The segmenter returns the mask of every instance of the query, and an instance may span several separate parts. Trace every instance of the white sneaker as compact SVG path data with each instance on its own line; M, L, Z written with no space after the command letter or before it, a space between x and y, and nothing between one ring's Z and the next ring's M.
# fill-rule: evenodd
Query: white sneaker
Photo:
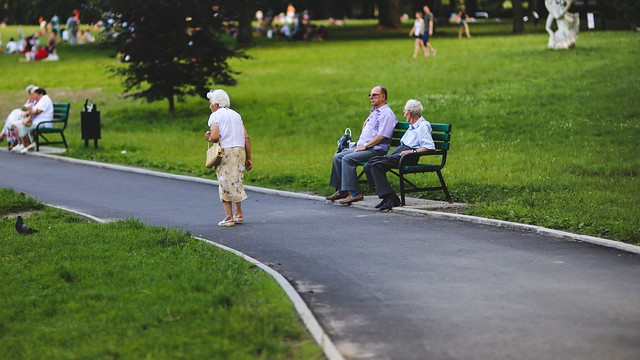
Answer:
M19 151L23 154L26 153L31 149L35 148L36 144L35 143L31 143L29 146L25 147L21 150Z
M24 149L24 146L21 144L19 144L15 146L12 148L13 153L14 152L19 152Z

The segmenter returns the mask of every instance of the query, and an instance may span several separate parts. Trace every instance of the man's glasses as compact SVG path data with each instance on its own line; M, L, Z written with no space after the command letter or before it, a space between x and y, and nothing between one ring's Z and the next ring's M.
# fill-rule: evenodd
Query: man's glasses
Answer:
M376 97L382 95L379 93L377 94L370 94L368 95L371 99L371 97Z

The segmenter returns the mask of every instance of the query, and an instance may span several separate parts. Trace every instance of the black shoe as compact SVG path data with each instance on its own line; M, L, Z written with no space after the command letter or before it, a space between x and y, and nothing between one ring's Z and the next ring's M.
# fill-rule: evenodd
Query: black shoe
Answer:
M374 207L377 209L378 209L383 206L386 200L387 199L382 198L384 199Z
M379 209L381 211L389 211L394 207L395 207L399 206L401 202L397 195L393 194L387 197L386 197L383 203Z

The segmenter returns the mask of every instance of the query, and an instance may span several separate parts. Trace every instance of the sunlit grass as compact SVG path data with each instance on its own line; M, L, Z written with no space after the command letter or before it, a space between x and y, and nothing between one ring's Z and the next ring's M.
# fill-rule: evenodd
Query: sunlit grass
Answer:
M270 276L255 266L230 253L193 239L182 231L145 226L133 219L104 224L93 223L55 209L47 208L33 200L4 189L0 189L0 331L0 349L6 359L88 358L310 359L322 359L321 351L306 332L291 304L278 285ZM23 214L28 225L40 231L34 235L19 235L14 229L15 218L6 215Z

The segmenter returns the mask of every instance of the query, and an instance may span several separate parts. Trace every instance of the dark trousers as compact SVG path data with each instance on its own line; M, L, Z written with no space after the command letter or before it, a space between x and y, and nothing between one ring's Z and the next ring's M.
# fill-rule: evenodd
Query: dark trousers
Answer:
M400 161L400 152L407 150L412 150L414 149L401 143L392 153L385 155L372 157L364 166L364 170L370 187L375 187L377 195L381 198L385 198L387 196L395 193L386 176L386 172L393 168L397 168Z

